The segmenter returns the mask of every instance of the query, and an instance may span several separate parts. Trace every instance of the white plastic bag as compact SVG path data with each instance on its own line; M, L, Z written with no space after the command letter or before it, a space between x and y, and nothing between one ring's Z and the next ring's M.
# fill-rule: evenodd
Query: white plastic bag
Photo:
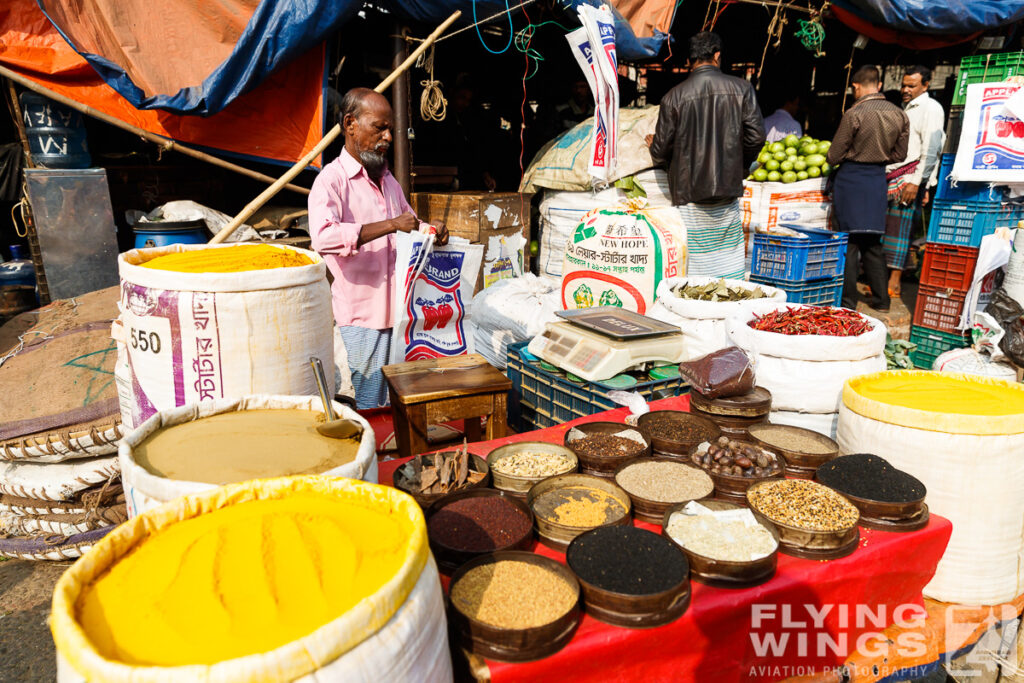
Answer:
M396 238L396 266L393 309L396 313L391 349L391 364L422 359L462 355L473 351L473 342L469 330L472 298L483 257L484 245L471 244L465 238L452 237L445 247L430 246L434 237L413 233L397 233Z
M561 310L559 291L554 282L528 273L521 277L500 281L476 295L472 303L475 350L486 358L490 364L500 369L506 368L508 345L529 339L543 332L547 323L557 321L556 311Z

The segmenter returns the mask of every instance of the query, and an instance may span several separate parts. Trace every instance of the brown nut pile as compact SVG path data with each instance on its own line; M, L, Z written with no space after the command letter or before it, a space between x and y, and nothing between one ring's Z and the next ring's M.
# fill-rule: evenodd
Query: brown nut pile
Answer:
M713 442L704 442L696 448L691 458L694 463L714 474L759 478L774 476L784 468L777 455L752 444L722 436Z

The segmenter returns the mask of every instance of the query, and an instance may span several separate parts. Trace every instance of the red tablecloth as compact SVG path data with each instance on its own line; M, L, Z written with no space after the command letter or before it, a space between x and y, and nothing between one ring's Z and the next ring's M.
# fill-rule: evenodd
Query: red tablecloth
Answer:
M662 627L641 630L613 627L585 615L571 642L557 654L535 662L516 664L487 661L494 682L521 680L530 682L576 680L613 681L722 681L775 680L841 664L858 647L858 640L882 631L898 619L910 619L923 613L921 589L930 579L951 535L951 522L933 514L928 527L916 532L899 534L861 529L860 547L849 557L830 561L803 560L780 554L776 576L761 586L744 589L714 588L693 582L691 606L681 618ZM565 432L574 424L603 420L623 421L629 410L622 408L543 430L468 445L471 452L483 456L500 445L520 441L562 442ZM688 396L652 402L652 409L688 409ZM404 460L380 463L380 483L390 484L393 472ZM564 555L538 544L534 551L564 562ZM635 521L636 526L659 532L658 527Z

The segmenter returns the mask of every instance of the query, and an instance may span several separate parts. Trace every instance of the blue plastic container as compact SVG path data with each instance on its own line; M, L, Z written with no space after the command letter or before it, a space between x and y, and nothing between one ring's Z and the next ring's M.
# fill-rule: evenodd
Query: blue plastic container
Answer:
M847 241L847 234L818 229L798 228L791 226L782 226L808 235L808 238L786 237L755 232L751 263L751 276L797 282L832 278L843 273Z
M86 130L80 113L57 103L41 95L30 92L23 92L19 97L22 109L32 160L38 166L50 169L71 169L88 168L92 165L87 143Z
M0 286L36 286L36 276L33 262L23 257L23 247L19 245L12 245L9 247L12 259L6 262L0 263Z
M192 221L164 221L148 223L136 223L133 227L135 238L135 248L144 248L157 247L175 244L204 244L210 239L205 223L202 219Z
M927 241L937 243L969 247L979 247L984 236L992 233L999 227L1016 228L1019 221L1024 220L1024 206L1016 204L960 201L954 202L935 200L927 234Z
M798 304L839 306L841 303L844 277L841 275L830 279L807 282L796 282L752 276L750 280L757 283L764 284L783 290L787 295L787 303Z
M980 202L1001 203L1004 199L1004 193L1000 186L992 186L988 183L978 182L959 182L954 186L948 177L952 170L956 154L942 154L935 197L936 201L961 202Z

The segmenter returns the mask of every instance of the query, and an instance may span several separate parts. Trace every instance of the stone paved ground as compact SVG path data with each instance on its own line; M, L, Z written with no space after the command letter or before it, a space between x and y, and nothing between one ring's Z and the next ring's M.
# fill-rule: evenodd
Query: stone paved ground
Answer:
M0 682L20 682L54 681L56 676L55 651L47 622L53 588L60 576L71 563L35 562L0 559Z

